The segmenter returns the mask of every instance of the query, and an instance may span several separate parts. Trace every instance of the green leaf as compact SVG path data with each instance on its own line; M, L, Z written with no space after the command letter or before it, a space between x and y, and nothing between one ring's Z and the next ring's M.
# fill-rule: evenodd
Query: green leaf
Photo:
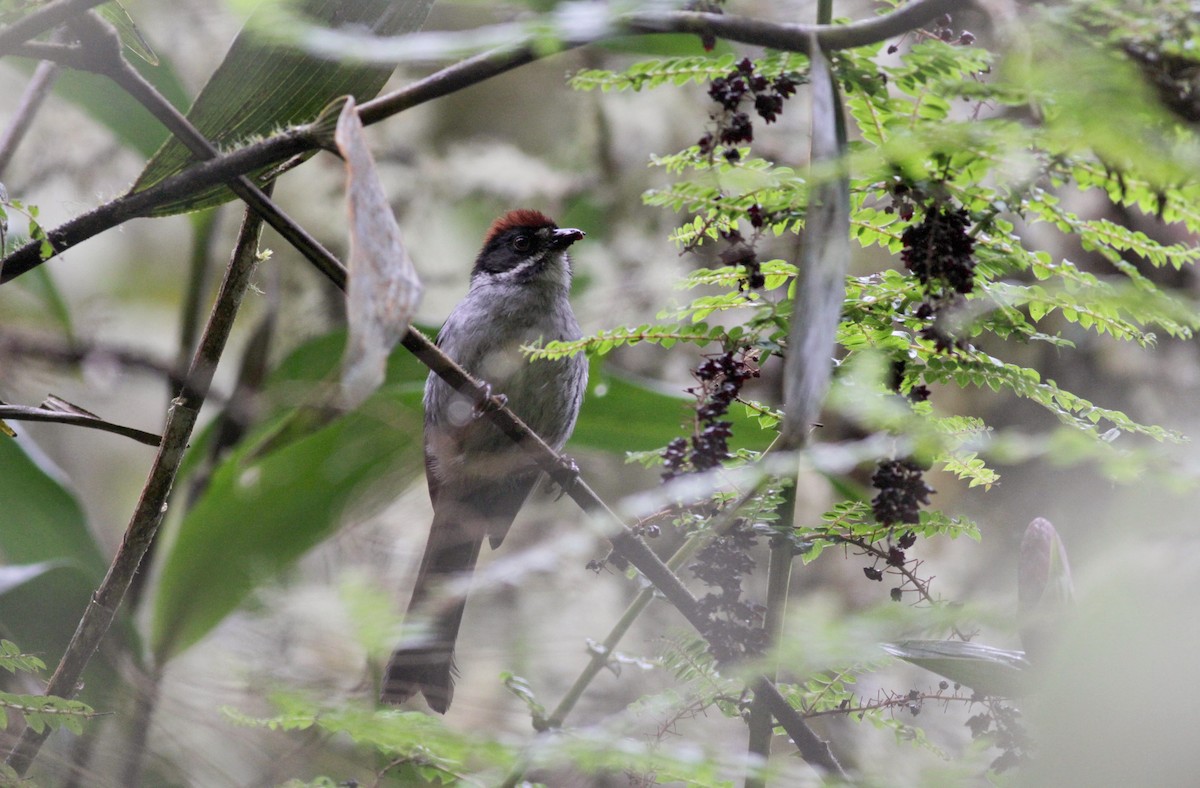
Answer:
M392 68L333 62L266 40L255 31L256 17L252 17L236 38L220 66L206 84L187 115L197 129L218 147L229 148L284 127L311 121L338 96L351 95L360 103L376 95L390 77ZM314 23L352 25L372 28L383 36L417 31L423 23L433 0L305 0L301 10ZM173 137L161 147L139 177L132 190L138 193L181 171L196 161L189 149ZM161 206L153 215L164 216L217 205L234 197L226 187L220 187Z
M150 157L169 137L167 130L151 113L108 78L101 75L72 70L63 70L55 81L53 92L58 96L78 106L98 122L110 130L120 142L144 157ZM167 62L154 67L145 61L134 59L130 64L149 81L176 107L186 107L189 98L178 76Z
M37 451L34 444L24 439L17 441L0 437L0 502L0 553L11 564L34 564L45 561L65 561L98 580L103 574L107 566L88 528L82 509L73 494L53 475L40 467L22 447L28 445L30 453Z
M593 359L589 379L589 388L568 448L577 447L617 453L657 450L681 435L681 425L691 417L693 398L665 393L661 390L605 369L600 359ZM735 406L723 419L733 423L732 448L764 449L774 437L774 430L761 428L757 418L747 415L745 408Z
M235 609L255 587L273 578L334 531L347 518L382 503L420 471L422 419L401 387L391 386L371 397L358 410L261 458L247 461L255 445L241 447L216 470L203 496L184 517L169 553L164 558L151 629L151 650L162 661L192 645Z
M115 28L120 39L124 46L151 65L159 66L159 59L121 3L116 0L112 0L96 8L97 13Z

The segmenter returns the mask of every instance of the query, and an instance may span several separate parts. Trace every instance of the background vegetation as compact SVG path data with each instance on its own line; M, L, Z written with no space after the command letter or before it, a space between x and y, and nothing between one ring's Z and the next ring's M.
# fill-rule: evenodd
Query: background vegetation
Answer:
M29 2L0 2L4 243L0 275L0 665L11 675L0 696L7 781L89 785L490 784L601 785L879 783L1185 784L1198 768L1186 721L1194 703L1195 506L1196 244L1200 223L1196 18L1189 2L789 3L454 3L314 0L297 4ZM584 483L538 495L478 578L462 631L458 698L447 717L374 705L381 666L394 643L430 516L421 470L420 391L428 366L456 375L403 321L433 329L460 295L487 222L511 207L536 207L589 234L574 251L582 342L529 347L530 358L587 352L593 380L571 445ZM350 330L396 334L383 381L352 408L336 407L348 311ZM368 294L393 286L420 303L413 315L345 301L343 259Z

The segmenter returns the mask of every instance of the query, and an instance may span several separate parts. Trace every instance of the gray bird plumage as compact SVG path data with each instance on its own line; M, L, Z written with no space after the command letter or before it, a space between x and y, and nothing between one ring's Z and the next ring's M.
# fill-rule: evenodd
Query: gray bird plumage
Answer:
M439 602L437 588L447 580L470 576L486 536L493 549L499 547L515 517L542 474L525 452L474 410L471 402L431 372L425 387L425 451L428 482L435 515L409 607L409 618L428 616L428 630L419 643L403 644L393 654L385 674L381 700L397 704L420 691L432 709L444 714L453 697L454 646L465 607L465 596ZM585 235L579 230L557 228L545 215L524 209L505 214L492 225L475 265L468 294L451 312L438 336L438 345L470 373L490 384L494 393L506 395L508 406L555 450L563 448L573 429L588 381L585 357L529 362L519 348L536 340L572 340L582 336L568 299L572 271L566 248Z

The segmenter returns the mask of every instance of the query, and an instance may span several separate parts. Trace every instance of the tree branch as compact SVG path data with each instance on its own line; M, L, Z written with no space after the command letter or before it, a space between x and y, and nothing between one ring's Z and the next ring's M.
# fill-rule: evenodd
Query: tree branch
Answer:
M685 11L636 12L620 17L617 24L624 32L635 34L664 33L691 33L781 50L807 53L813 40L826 52L875 44L920 27L947 13L958 12L971 3L960 0L916 0L881 16L844 25L810 25L772 22L752 17Z
M146 445L157 447L161 444L161 437L156 434L106 421L94 415L79 413L64 412L50 409L6 404L0 404L0 418L13 421L48 422L83 427L108 432L126 437Z
M57 0L25 16L16 22L0 30L0 57L11 54L12 48L33 38L106 1L107 0Z
M253 212L248 211L224 280L211 312L201 343L193 357L185 388L169 409L162 443L153 463L121 544L105 577L91 599L65 652L47 686L45 694L71 698L77 692L79 680L109 628L150 544L154 540L166 510L167 501L199 412L209 388L257 259L257 243L261 222ZM22 776L28 768L50 732L48 727L40 733L27 726L7 759L8 765Z
M806 53L813 35L825 51L875 44L931 21L946 13L961 10L962 0L917 0L883 16L847 25L832 26L783 24L735 16L684 12L643 12L620 17L616 26L587 41L565 42L567 48L617 36L671 32L708 33L733 40ZM46 233L55 256L93 236L133 218L149 215L156 207L205 190L235 177L284 161L293 156L328 146L312 126L295 127L199 164L152 187L119 197ZM468 58L405 87L358 106L364 125L374 124L410 108L473 85L551 54L528 43L502 48ZM40 243L29 242L0 261L0 285L46 262L40 254ZM41 52L38 57L50 57L49 53Z
M141 350L74 338L68 341L50 337L0 330L0 363L9 358L31 359L42 363L68 366L89 364L112 365L161 377L178 384L186 373L189 357L183 357L178 365L174 365ZM227 393L215 389L210 391L208 399L224 402L231 398Z
M47 96L59 72L59 66L55 63L43 61L36 68L20 99L18 106L0 138L0 176L6 170L18 146L24 137L38 110Z

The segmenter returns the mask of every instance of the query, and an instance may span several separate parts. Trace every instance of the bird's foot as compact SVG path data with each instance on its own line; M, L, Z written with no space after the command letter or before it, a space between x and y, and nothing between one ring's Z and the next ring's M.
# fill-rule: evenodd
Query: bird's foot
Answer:
M550 476L551 482L559 488L559 493L554 500L558 500L571 491L580 480L581 472L573 458L563 455L558 456L558 469Z
M477 419L483 417L487 412L499 410L507 406L507 396L502 393L494 394L490 383L483 381L481 390L482 398L474 407L473 412L473 417Z

